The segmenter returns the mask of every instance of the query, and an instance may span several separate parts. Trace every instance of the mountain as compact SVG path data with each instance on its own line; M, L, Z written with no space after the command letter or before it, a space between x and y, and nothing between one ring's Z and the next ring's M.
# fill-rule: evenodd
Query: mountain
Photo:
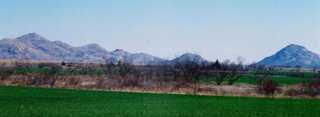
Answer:
M276 66L289 66L294 67L297 65L299 65L304 68L309 68L316 67L320 66L320 55L319 55L308 50L304 47L299 45L291 44L282 49L275 54L271 56L265 58L256 64L259 64L257 65Z
M74 47L67 44L61 41L52 41L48 40L41 36L36 33L30 33L13 39L9 38L4 39L0 40L0 50L1 54L0 59L25 59L30 60L53 61L61 61L84 62L104 62L106 58L110 58L111 57L117 60L121 60L130 61L136 64L145 64L149 63L154 64L158 62L163 60L161 58L142 53L132 54L124 51L120 49L110 52L106 50L97 44L90 44L78 47Z
M188 53L186 53L182 55L181 56L176 58L169 62L173 62L172 63L176 61L190 60L194 60L195 59L201 61L207 61L200 56L200 55Z
M164 60L162 59L148 54L142 53L138 53L132 54L125 51L121 49L117 49L113 51L109 54L103 57L106 59L112 59L113 62L119 61L119 60L123 61L127 61L131 62L135 64L156 64Z

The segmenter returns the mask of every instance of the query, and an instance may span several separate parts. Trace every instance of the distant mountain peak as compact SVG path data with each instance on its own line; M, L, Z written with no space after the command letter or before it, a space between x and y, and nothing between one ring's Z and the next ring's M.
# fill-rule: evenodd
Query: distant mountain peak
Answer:
M117 49L112 52L126 52L122 49Z
M40 40L45 39L45 38L38 34L34 32L32 33L26 34L22 36L16 38L16 39L23 40Z
M306 53L310 52L308 49L303 46L298 45L294 44L291 44L287 46L279 51L278 53L291 54L299 54Z
M199 55L190 53L186 53L182 55L181 56L174 59L173 61L179 61L183 60L181 61L186 60L195 60L193 59L200 61L205 61L205 59L204 59Z
M92 43L94 44L88 44L80 47L84 47L90 49L104 49L98 44Z
M287 46L283 49L307 49L303 46L294 44L291 44Z
M316 66L320 66L320 55L317 54L310 51L304 47L299 45L294 44L290 44L273 55L265 58L256 64L271 66L289 66L293 67L297 65L299 65L303 67L310 68Z

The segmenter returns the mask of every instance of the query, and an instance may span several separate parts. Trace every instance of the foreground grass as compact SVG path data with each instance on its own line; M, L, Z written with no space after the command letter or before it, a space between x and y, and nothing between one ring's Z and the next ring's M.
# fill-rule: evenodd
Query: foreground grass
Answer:
M308 117L313 116L315 117L320 115L320 100L302 99L283 99L261 98L224 97L201 96L185 95L175 95L155 94L135 93L113 92L77 90L54 89L22 87L0 86L0 116L72 116L216 116L257 117L261 116L266 117L270 116L271 117L279 116L288 117L301 116Z

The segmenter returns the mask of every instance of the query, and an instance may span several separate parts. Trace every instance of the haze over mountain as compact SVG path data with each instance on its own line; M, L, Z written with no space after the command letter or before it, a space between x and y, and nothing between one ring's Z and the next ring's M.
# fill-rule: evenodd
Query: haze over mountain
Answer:
M154 64L158 62L163 60L161 58L142 53L132 54L124 51L120 49L110 52L106 50L97 44L90 44L78 47L73 47L61 41L50 41L39 35L35 33L30 33L25 35L18 37L14 39L8 38L0 40L0 50L1 54L0 59L24 59L29 60L52 61L61 61L84 62L104 62L106 59L111 57L118 61L119 60L123 60L130 61L136 64L145 64L149 63Z
M271 56L265 58L256 64L270 66L288 66L295 67L296 65L300 65L300 66L305 68L320 67L320 55L312 52L308 50L304 47L299 45L291 44L282 49L275 54Z

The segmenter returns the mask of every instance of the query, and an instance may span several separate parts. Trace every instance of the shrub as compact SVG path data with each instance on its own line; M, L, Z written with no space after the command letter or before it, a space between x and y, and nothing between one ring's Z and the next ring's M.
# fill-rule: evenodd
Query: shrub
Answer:
M72 77L67 79L67 85L77 86L78 84L82 82L81 78L78 77L80 76L72 76Z
M266 95L271 95L269 94L273 95L277 89L278 84L273 80L268 78L266 80L265 78L262 85L258 87L258 92Z
M190 87L188 84L188 80L183 78L177 78L175 83L174 84L173 89L178 89L183 88Z
M309 83L298 85L294 87L291 88L285 92L285 95L292 96L309 96L314 97L318 95L320 95L320 81L314 81L316 82Z
M314 81L316 82L308 83L307 83L303 85L304 89L304 91L303 89L304 94L308 95L312 97L316 96L320 94L320 81Z
M141 86L142 82L142 79L141 78L137 78L132 76L128 76L130 77L124 78L122 79L121 86L128 87L141 87L142 85Z
M5 69L0 69L0 81L3 81L8 79L14 72L14 71L10 69L4 68Z

